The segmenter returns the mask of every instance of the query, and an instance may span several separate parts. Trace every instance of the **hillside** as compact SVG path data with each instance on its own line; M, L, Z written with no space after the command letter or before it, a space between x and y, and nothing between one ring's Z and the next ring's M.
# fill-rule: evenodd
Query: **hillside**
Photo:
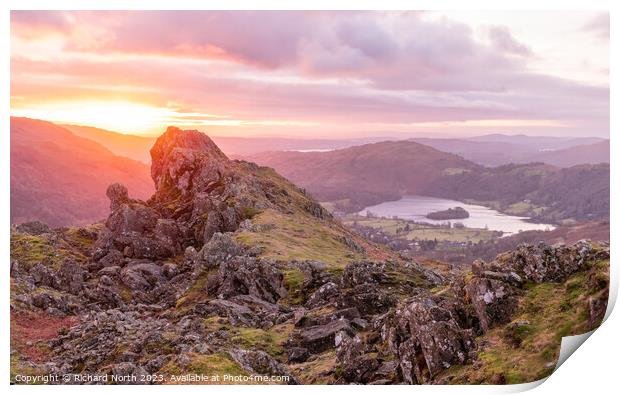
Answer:
M263 384L252 376L274 384L410 384L463 382L506 383L532 381L550 374L558 356L561 336L596 329L604 316L609 288L609 245L583 242L570 246L524 245L487 263L478 261L461 271L438 263L428 267L408 261L346 229L307 194L272 170L247 162L230 160L205 134L170 127L150 149L155 192L147 201L132 198L124 185L115 182L105 190L111 207L106 223L52 230L37 222L11 228L11 381L16 384L18 375L57 374L70 384L97 383L97 375L83 380L76 373L135 377L131 383L173 384L220 383Z
M540 162L560 167L569 167L581 164L588 164L609 163L609 141L595 138L579 138L575 139L563 138L520 136L490 135L465 139L443 138L414 138L413 141L433 147L439 150L456 154L474 162L487 166L499 166L509 164L516 164Z
M506 165L495 168L488 168L483 171L448 175L436 180L435 184L427 189L427 193L432 196L477 202L507 213L532 217L536 219L558 223L568 219L580 221L602 218L609 218L610 202L610 164L581 165L560 169L540 163L518 165Z
M331 201L343 199L349 199L348 205L350 210L355 210L387 200L395 200L404 194L414 194L421 193L438 178L445 174L457 173L481 169L482 167L453 154L446 153L424 145L408 141L390 141L352 147L335 151L303 153L299 152L269 152L246 157L259 164L272 167L295 183L307 189L320 201Z
M128 185L137 197L144 198L154 190L150 178L148 167L139 162L115 155L98 143L76 136L67 130L52 123L30 119L11 117L11 223L18 223L34 220L43 221L52 226L60 226L72 224L87 224L103 219L107 215L109 204L104 194L107 186L114 181L120 181Z
M292 181L307 189L320 201L333 201L341 211L353 212L382 201L395 200L407 194L416 194L479 203L507 213L531 217L556 223L565 220L588 220L609 217L609 164L583 165L562 169L540 163L505 165L493 168L486 168L457 156L412 141L397 141L371 144L323 153L273 152L250 156L249 159L263 165L272 166Z
M610 163L610 140L590 144L580 145L559 150L542 152L536 157L532 157L533 161L542 162L560 167L570 167L582 164L589 164Z
M120 133L98 128L86 126L65 124L60 126L70 131L75 135L97 142L115 154L139 161L149 165L150 161L149 149L157 139L153 137L145 137Z

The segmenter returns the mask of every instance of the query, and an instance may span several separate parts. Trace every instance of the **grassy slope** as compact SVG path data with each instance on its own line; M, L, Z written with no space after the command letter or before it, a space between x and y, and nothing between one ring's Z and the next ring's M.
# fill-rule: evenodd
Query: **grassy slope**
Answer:
M249 246L259 246L262 251L261 256L279 261L294 260L319 260L333 267L341 268L351 262L365 257L373 259L398 259L393 253L383 247L371 244L349 230L338 221L330 218L320 219L310 214L307 209L308 205L316 203L301 190L270 168L260 167L252 172L274 183L281 192L275 198L279 205L288 210L265 209L252 214L252 223L256 229L252 231L243 231L236 234L235 239L242 244ZM364 248L365 252L357 251L348 244L345 238Z
M573 275L564 283L527 284L520 299L517 313L513 317L512 323L521 324L511 328L510 324L497 327L477 339L481 351L477 359L473 364L453 367L439 375L436 380L441 383L460 384L506 384L532 382L550 375L555 367L559 354L562 337L585 333L600 323L593 325L589 322L589 302L591 298L596 298L607 292L605 288L609 281L609 260L588 262L588 270L579 272Z

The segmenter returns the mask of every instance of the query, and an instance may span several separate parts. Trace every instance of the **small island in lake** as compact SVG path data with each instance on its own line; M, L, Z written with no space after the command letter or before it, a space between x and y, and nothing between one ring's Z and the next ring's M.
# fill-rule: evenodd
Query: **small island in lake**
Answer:
M469 218L469 212L464 209L465 208L459 207L451 208L445 210L428 213L426 216L428 219L437 220L445 220L462 219Z

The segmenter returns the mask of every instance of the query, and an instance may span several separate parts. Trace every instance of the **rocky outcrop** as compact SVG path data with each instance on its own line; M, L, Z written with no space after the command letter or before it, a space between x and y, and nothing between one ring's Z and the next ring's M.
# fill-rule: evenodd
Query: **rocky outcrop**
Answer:
M36 251L26 257L11 254L12 310L41 313L59 320L75 315L75 321L49 340L50 358L34 367L56 374L83 372L94 373L139 374L175 371L204 366L204 360L225 361L252 375L288 376L291 384L313 379L342 384L430 383L451 366L473 363L478 352L476 337L499 325L508 324L504 333L518 348L520 331L529 324L512 321L527 288L542 282L561 283L574 273L589 268L592 260L608 260L610 252L583 241L572 246L524 245L489 262L473 262L471 273L437 273L433 269L396 257L383 261L352 258L372 247L341 228L315 201L268 170L247 163L229 160L205 134L170 128L158 139L151 152L153 160L152 177L158 191L147 201L132 199L123 184L111 184L107 191L111 212L104 223L88 228L52 230L35 223L15 228L23 240L20 251ZM236 241L267 228L285 232L289 226L249 220L258 209L295 221L300 217L314 224L323 224L335 243L354 254L329 265L315 260L288 260L282 257L289 251L271 251L270 260L263 255L263 248L273 248L271 239L245 247ZM594 292L588 295L589 327L594 327L605 314L608 276L593 276L585 280ZM315 228L291 230L305 236Z
M216 291L219 298L229 298L236 295L250 295L269 302L274 303L281 298L286 296L287 292L283 284L283 273L271 262L253 257L241 256L224 261L220 264L219 271L220 284Z
M579 270L588 258L592 257L592 246L587 241L582 241L570 246L550 246L543 243L536 245L521 245L515 250L499 257L498 259L499 263L506 262L505 267L519 274L526 279L537 283L544 282L562 282L571 274Z
M562 282L570 275L581 269L587 260L596 258L590 243L583 241L570 246L550 246L543 243L536 245L521 245L515 250L498 256L495 261L488 263L477 261L472 264L472 278L464 287L466 300L473 306L480 324L481 330L485 332L495 325L507 323L510 319L517 306L517 299L521 292L520 288L525 281L530 281L535 283L548 282Z
M396 310L394 317L384 324L383 335L388 343L390 351L396 356L399 373L405 383L411 384L428 382L438 372L448 368L454 364L463 364L470 358L470 354L475 348L473 330L461 328L455 318L453 312L442 306L441 299L430 296L420 296L408 301L404 308Z

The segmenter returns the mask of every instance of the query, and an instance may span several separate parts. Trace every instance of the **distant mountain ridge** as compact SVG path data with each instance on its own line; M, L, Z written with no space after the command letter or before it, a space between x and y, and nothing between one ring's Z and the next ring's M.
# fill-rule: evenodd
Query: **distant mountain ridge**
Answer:
M441 151L459 155L468 160L487 166L497 166L513 163L521 163L542 162L561 167L568 167L581 164L609 163L609 140L593 137L564 138L558 137L493 134L464 138L410 138L409 140L432 147ZM388 138L366 138L337 140L333 139L314 139L212 136L213 141L229 156L234 157L250 156L271 151L315 151L340 149L389 140ZM97 142L116 154L150 164L150 158L148 151L155 141L155 138L121 133L87 126L65 124L61 126L77 135Z
M461 139L453 138L413 138L412 141L431 146L437 149L462 156L467 159L486 166L498 166L513 163L524 163L541 162L560 167L568 167L583 164L609 163L609 140L597 138L568 138L529 136L511 136L498 134Z
M213 141L218 145L223 152L232 157L254 154L267 151L295 151L330 150L354 146L383 140L380 138L338 139L312 139L268 137L252 137L212 136ZM151 159L148 153L157 138L125 134L89 126L73 125L66 124L62 126L79 136L90 139L99 143L118 155L125 156L149 164Z

